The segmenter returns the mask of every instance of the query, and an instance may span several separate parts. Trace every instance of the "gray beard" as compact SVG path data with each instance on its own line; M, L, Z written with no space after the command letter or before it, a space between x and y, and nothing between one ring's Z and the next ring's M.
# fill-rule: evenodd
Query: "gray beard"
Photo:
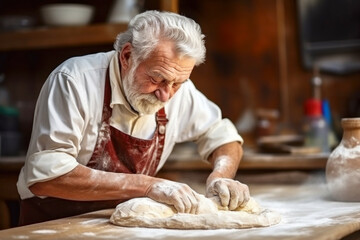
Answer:
M139 87L134 83L134 74L137 67L137 65L136 65L129 70L129 74L123 78L123 83L124 93L126 97L132 108L136 111L141 114L150 115L155 113L159 110L164 107L166 103L164 102L159 101L153 93L144 94L138 93L138 91Z

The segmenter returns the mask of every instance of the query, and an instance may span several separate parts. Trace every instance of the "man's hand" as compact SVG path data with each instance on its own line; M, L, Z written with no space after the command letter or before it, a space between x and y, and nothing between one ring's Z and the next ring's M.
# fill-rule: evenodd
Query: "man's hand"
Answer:
M168 204L174 206L177 211L181 213L190 213L195 214L198 210L198 206L200 197L198 193L191 189L188 185L167 180L161 180L156 181L155 183L151 184L146 193L146 196L156 201Z
M217 197L219 198L219 201L223 207L228 207L229 210L233 210L241 206L243 206L249 201L250 197L249 189L247 185L243 184L238 181L226 178L216 178L210 182L207 187L206 192L206 197L210 198Z
M242 147L238 142L230 142L232 143L225 144L219 147L210 155L209 160L213 167L213 171L209 176L207 180L206 196L210 198L217 198L218 202L223 206L221 207L226 207L230 210L234 210L240 206L244 206L250 198L250 195L248 186L239 182L231 179L235 177L243 152Z

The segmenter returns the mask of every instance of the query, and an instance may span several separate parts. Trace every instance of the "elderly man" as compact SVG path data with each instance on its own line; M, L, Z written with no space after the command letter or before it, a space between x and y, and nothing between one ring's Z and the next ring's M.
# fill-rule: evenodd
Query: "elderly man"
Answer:
M50 74L41 91L35 112L33 130L26 161L18 180L18 190L22 200L20 218L21 225L65 217L106 208L113 208L119 203L128 199L145 196L157 201L174 206L180 213L197 213L199 195L187 185L154 177L163 165L177 142L193 141L197 143L200 155L212 164L213 170L206 181L206 196L211 197L218 197L221 204L233 209L247 202L249 198L248 186L231 179L235 176L242 154L242 139L231 122L222 118L219 108L211 102L195 88L189 77L194 67L204 61L205 51L203 37L199 25L192 20L178 14L153 11L148 11L136 16L130 23L126 32L119 34L114 45L116 51L71 58L59 66Z

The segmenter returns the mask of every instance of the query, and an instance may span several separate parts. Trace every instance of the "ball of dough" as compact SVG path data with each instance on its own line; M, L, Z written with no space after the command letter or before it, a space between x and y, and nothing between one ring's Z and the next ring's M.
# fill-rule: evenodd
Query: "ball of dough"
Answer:
M153 200L149 198L144 197L142 198L134 198L122 203L117 206L116 211L119 216L124 218L133 217L159 218L164 218L173 216L176 212L174 208L170 206Z

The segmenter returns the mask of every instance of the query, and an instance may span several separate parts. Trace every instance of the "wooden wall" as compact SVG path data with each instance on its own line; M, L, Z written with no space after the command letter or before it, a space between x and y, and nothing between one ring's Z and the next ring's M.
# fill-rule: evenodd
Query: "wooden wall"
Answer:
M223 115L236 122L243 116L246 110L255 110L259 108L276 109L280 111L283 129L290 131L297 130L303 118L302 104L312 93L310 81L312 75L311 71L304 70L301 64L295 0L180 0L179 12L192 18L199 22L206 36L207 58L205 63L195 69L191 77L199 89L213 101L219 105L223 111ZM78 48L46 49L41 50L1 53L1 71L7 76L7 84L10 89L14 99L18 102L34 104L43 82L52 69L69 57L100 51L112 50L112 45ZM322 89L323 97L329 99L334 116L339 119L348 115L348 107L350 95L360 94L360 73L341 76L326 74L321 75L324 81ZM24 115L27 132L31 127L32 117L29 110ZM244 135L251 143L255 135L251 132ZM108 9L110 1L104 1L108 4L104 8ZM105 17L100 16L98 21Z
M245 109L271 108L279 109L282 123L280 127L283 131L290 132L298 131L303 119L303 102L312 95L311 79L312 71L306 70L302 67L299 47L299 39L296 4L296 0L229 0L225 1L211 0L202 1L180 0L180 12L195 19L201 24L203 31L206 36L207 56L206 63L194 70L192 78L196 83L197 87L206 93L208 97L219 105L223 111L224 116L229 118L235 122L244 114ZM330 102L337 127L340 118L349 116L348 105L351 96L360 96L360 73L342 76L320 73L323 80L322 96ZM253 133L245 136L251 140Z

